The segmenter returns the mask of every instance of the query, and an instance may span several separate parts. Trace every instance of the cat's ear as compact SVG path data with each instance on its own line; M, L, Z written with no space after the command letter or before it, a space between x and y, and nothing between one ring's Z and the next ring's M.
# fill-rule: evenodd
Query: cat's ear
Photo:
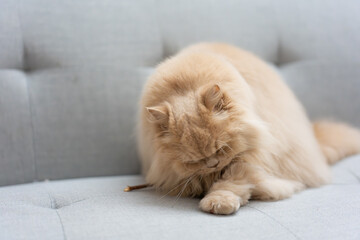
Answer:
M154 107L146 107L146 109L148 113L149 117L147 118L152 122L163 123L167 122L169 118L169 114L168 109L166 106L156 106Z
M224 102L223 96L224 98L224 96L219 86L220 85L215 84L206 90L205 91L203 94L203 100L204 104L209 110L214 111L212 110L218 111L222 110Z

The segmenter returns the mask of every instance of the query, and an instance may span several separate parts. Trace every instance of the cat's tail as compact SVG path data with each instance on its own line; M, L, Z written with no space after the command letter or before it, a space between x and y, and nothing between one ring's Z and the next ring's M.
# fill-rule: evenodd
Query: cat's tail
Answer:
M360 130L342 123L338 123L326 121L321 121L313 123L313 127L315 135L323 153L327 159L329 164L333 164L345 157L358 153L360 153Z

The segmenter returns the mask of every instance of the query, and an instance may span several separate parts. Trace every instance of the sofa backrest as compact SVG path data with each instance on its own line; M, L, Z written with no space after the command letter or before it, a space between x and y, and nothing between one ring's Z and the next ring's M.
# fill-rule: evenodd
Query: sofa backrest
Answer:
M126 0L119 1L71 0L54 1L40 0L0 0L0 185L5 185L52 179L139 173L134 130L136 120L137 104L143 84L158 62L190 44L201 41L218 41L227 42L252 51L270 63L274 64L303 102L311 117L329 116L348 121L359 126L360 112L359 94L360 32L359 1L317 0L310 1L226 0L222 1L208 0L144 0L140 1Z

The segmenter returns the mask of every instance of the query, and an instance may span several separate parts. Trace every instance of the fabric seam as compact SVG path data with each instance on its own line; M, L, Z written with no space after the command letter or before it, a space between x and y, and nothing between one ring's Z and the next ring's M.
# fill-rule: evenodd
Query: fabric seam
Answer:
M60 215L57 208L55 200L51 195L49 190L48 190L46 186L44 186L44 188L45 190L48 195L50 201L50 205L51 209L55 210L55 212L59 220L61 227L63 235L64 240L68 240L67 239L65 232L65 229Z
M293 232L287 227L277 220L270 215L263 211L257 208L247 205L246 207L252 208L253 209L261 213L269 218L278 224L289 233L295 237L296 239L301 240L301 238L300 238Z
M60 222L63 234L64 240L68 240L67 239L65 232L64 226L62 220L62 219L58 211L58 209L55 209L55 211L58 217L59 221Z
M25 48L25 44L24 40L22 22L20 16L19 10L21 6L21 0L17 0L17 15L19 23L19 26L21 34L22 43L23 49L22 54L23 52L22 61L22 69L24 72L27 95L29 107L30 123L31 132L32 144L33 155L34 173L33 179L29 180L31 181L38 180L37 158L36 153L35 135L34 120L32 103L30 95L30 91L28 74L27 73L26 75L24 70L27 66L26 65L26 59L25 54L26 56Z

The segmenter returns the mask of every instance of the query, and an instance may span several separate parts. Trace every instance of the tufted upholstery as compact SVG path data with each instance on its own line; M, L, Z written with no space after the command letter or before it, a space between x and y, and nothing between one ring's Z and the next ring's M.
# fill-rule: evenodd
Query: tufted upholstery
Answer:
M166 204L157 200L159 196L149 191L127 194L121 192L123 185L141 183L140 176L106 177L38 183L28 182L71 178L139 174L139 164L137 159L134 134L138 99L144 82L158 62L190 44L201 41L218 41L227 42L252 51L270 63L281 74L303 103L312 119L328 117L345 121L360 127L360 32L359 1L319 0L305 1L269 0L184 0L180 1L172 0L64 0L58 1L36 0L0 0L0 186L24 183L30 184L0 188L0 239L121 239L178 238L183 237L199 239L241 237L247 239L273 238L278 239L359 239L359 160L359 156L348 159L334 167L335 181L333 185L306 191L288 200L275 203L253 203L234 216L227 218L214 218L196 211L197 200L180 200L172 207L173 198L165 198Z

